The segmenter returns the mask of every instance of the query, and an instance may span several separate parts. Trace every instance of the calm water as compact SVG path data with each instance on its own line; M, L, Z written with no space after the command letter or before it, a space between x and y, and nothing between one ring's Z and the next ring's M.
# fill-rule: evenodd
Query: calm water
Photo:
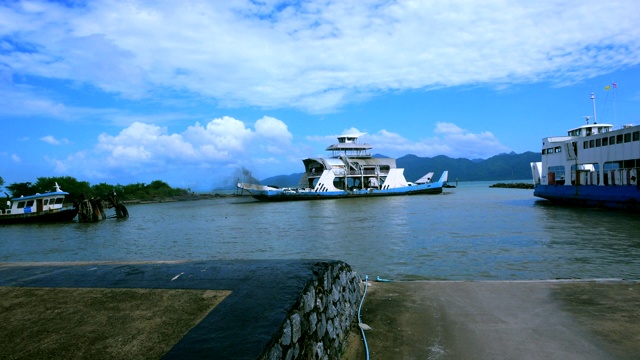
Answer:
M419 196L275 203L260 203L248 198L222 198L210 200L128 206L131 218L126 220L109 220L92 224L17 225L0 227L0 262L121 261L160 260L321 258L344 260L362 275L400 280L423 279L472 280L496 280L579 278L611 278L640 279L640 215L594 209L555 207L533 197L531 190L489 188L490 182L462 183L447 194Z

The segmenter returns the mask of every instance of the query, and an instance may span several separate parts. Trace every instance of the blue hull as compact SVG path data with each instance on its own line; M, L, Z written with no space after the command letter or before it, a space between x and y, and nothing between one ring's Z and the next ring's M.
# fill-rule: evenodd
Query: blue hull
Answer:
M46 212L9 215L4 215L0 216L0 225L19 224L41 223L70 222L74 219L78 212L78 208L67 208L56 211Z
M551 185L537 185L534 190L534 196L546 199L556 203L571 205L608 208L625 209L640 211L640 188L636 186L595 186L583 185L579 186Z
M399 196L408 195L431 194L441 194L443 191L443 183L437 183L423 184L404 187L381 190L375 189L367 189L347 191L329 191L325 192L307 191L286 191L281 189L273 190L256 191L254 190L250 191L252 197L261 201L285 201L308 200L336 199L341 198L373 197L382 196Z

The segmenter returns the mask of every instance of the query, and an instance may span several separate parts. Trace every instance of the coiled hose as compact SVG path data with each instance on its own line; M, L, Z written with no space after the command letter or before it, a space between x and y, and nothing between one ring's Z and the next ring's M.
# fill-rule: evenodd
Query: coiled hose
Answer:
M365 275L365 287L364 291L359 307L358 312L358 316L359 328L360 328L364 344L366 353L366 359L369 360L369 351L367 342L363 327L363 324L361 320L361 309L367 292L368 284L368 275Z

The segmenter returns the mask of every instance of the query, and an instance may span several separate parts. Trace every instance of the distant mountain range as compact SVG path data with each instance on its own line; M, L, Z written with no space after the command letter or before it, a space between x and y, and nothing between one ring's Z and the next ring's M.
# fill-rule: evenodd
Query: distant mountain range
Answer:
M536 152L527 152L520 154L512 152L508 154L500 154L487 159L471 159L459 158L455 159L442 155L434 157L419 157L415 155L406 155L397 159L396 163L398 168L404 168L405 178L409 181L415 181L429 172L434 171L434 179L438 179L443 171L449 170L449 182L462 181L487 181L520 180L531 179L531 173L530 162L541 162L541 154ZM296 173L289 175L280 175L264 179L260 183L266 185L273 185L281 187L295 187L303 173ZM374 157L384 157L381 155L374 155Z

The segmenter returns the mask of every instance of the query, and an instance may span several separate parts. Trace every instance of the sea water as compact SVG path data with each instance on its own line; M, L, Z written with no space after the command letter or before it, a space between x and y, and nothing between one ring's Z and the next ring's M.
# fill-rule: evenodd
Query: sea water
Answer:
M345 261L361 274L395 280L419 280L426 279L461 280L593 279L598 278L640 279L640 215L621 211L553 206L544 200L535 198L532 190L489 188L490 182L469 182L445 191L443 195L427 195L271 203L258 202L249 197L222 197L210 200L129 205L130 218L125 220L110 219L96 223L80 223L0 226L0 262L162 261L167 260L239 259L335 259Z

